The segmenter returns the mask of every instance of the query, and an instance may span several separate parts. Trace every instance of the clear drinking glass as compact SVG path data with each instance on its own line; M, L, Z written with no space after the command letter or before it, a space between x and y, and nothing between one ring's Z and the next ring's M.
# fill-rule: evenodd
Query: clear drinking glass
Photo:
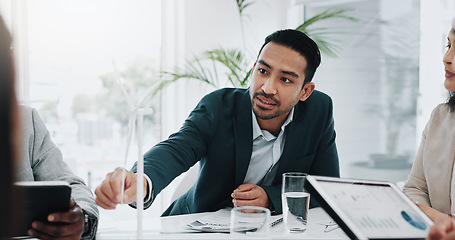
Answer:
M230 233L236 235L240 235L247 236L245 235L257 236L261 236L268 237L269 231L270 214L270 210L262 207L248 206L242 207L236 207L231 210L230 229Z
M285 229L290 232L294 232L296 233L305 231L307 227L308 214L310 198L310 194L304 190L304 183L306 180L307 173L292 172L290 173L283 173L282 188L282 197L283 219L285 225Z

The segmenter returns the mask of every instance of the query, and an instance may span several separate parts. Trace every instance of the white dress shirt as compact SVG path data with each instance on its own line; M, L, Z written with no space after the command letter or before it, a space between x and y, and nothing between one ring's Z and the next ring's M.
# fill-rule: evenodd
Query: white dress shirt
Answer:
M252 114L253 144L251 158L247 172L243 183L254 183L254 184L267 186L271 184L276 173L277 167L276 167L283 151L285 144L285 127L292 121L294 110L293 108L281 127L281 130L277 137L267 131L260 128L255 115L253 111Z

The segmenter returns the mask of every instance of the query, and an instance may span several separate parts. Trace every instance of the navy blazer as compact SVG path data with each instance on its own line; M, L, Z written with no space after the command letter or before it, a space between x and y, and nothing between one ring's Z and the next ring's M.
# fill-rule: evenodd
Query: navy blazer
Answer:
M252 109L249 89L224 88L213 92L205 96L190 114L179 131L173 134L166 140L157 144L144 155L144 172L152 181L154 191L153 198L162 190L176 177L187 170L200 160L200 171L198 179L189 191L175 201L171 205L163 214L164 216L213 211L219 210L232 202L231 194L244 180L249 164L252 152ZM286 134L285 145L272 186L261 186L266 192L277 214L282 213L281 200L281 191L282 173L289 172L304 172L314 175L318 175L339 177L339 166L336 146L332 106L331 98L325 94L315 90L306 101L299 101L295 107L293 121L285 128ZM151 201L145 204L145 209L151 205ZM134 165L132 171L137 171Z

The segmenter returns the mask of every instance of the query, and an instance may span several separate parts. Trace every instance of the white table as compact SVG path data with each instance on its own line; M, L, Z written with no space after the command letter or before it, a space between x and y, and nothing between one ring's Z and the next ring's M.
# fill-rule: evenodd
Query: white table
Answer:
M143 238L146 239L263 239L263 237L259 238L254 236L254 233L238 237L233 236L225 233L202 233L193 231L186 228L187 224L192 222L208 213L193 214L164 217L155 217L145 216L143 220ZM270 239L349 239L340 228L329 232L324 232L326 224L330 223L331 219L322 208L310 209L307 231L304 233L286 233L283 222L270 229ZM123 219L106 219L101 211L100 223L97 235L97 239L136 239L136 226L135 213ZM272 222L282 216L272 216ZM115 214L114 211L108 214Z

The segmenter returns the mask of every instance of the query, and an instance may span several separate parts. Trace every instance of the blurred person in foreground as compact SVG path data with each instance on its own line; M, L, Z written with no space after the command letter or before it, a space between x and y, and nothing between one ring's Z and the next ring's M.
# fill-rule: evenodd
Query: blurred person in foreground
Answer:
M72 200L69 204L71 208L68 212L58 213L53 213L48 216L48 223L34 221L28 235L42 239L95 239L98 214L93 195L80 178L74 175L63 161L61 153L57 147L51 141L47 129L35 110L27 107L18 107L15 96L14 80L15 74L11 44L11 37L2 19L0 17L0 70L1 78L0 95L2 99L0 110L1 162L0 169L1 191L3 196L0 200L1 221L0 226L0 237L8 238L13 236L20 229L23 219L17 219L17 211L21 206L17 206L17 198L23 196L12 187L13 181L68 181L72 189Z
M311 80L321 60L319 49L315 42L302 32L288 29L275 32L266 37L251 72L251 83L249 89L231 88L219 89L205 96L190 114L179 131L155 146L144 155L144 208L149 207L156 196L176 177L198 162L201 166L198 179L191 189L171 204L162 216L215 211L225 207L254 206L269 208L274 214L282 213L281 195L282 173L289 172L304 172L309 174L339 177L339 165L335 139L332 101L329 96L315 89L315 85ZM115 209L119 203L134 203L137 199L136 190L137 184L134 165L132 172L119 168L108 174L105 179L95 191L97 204L106 209ZM124 170L126 174L125 184L122 186ZM122 200L122 189L126 189Z
M455 18L447 38L447 50L443 58L443 62L445 70L445 77L444 86L449 92L448 102L440 104L434 109L428 122L423 132L421 142L407 182L404 187L404 193L413 200L426 215L433 221L443 216L451 216L455 214L455 153L454 149L455 143Z
M13 61L11 51L11 37L5 24L0 16L0 99L0 154L1 158L0 163L0 191L3 195L0 198L0 238L10 238L20 227L20 223L17 217L17 211L20 207L15 199L18 196L13 187L14 176L17 153L16 149L18 140L17 105L15 95Z

